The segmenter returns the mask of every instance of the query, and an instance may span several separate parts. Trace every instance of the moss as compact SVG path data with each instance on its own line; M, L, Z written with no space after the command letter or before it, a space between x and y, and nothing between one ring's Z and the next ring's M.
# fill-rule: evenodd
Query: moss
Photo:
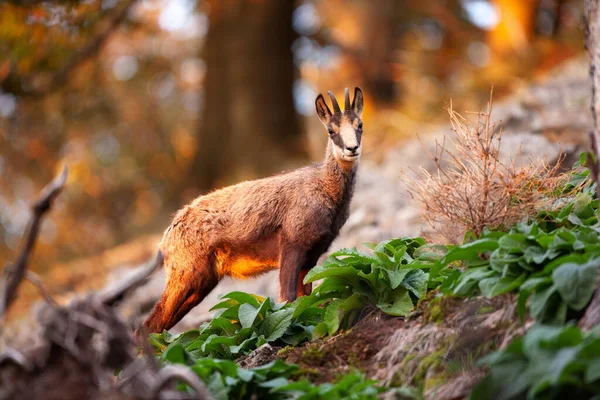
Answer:
M434 323L439 325L445 322L445 318L448 312L447 308L448 304L447 298L443 297L433 297L429 302L425 304L427 308L426 309L424 317L425 321Z
M311 380L311 377L316 377L320 375L320 373L318 369L312 368L299 368L296 374L295 375L296 378L306 378L310 380Z
M429 307L429 320L434 323L439 324L443 323L444 319L443 316L444 316L441 305L439 304L435 304Z
M430 393L436 389L449 382L455 375L447 371L439 371L438 373L432 374L428 374L425 378L423 384L423 389L424 393Z
M309 364L318 363L322 360L324 356L324 352L319 348L315 346L308 346L301 356L301 360L305 363Z
M415 381L419 383L424 382L425 377L429 369L438 367L442 364L446 350L444 349L440 349L423 358L419 363L415 375Z
M281 349L277 352L277 356L284 359L293 351L296 349L292 346L289 345Z
M482 315L491 313L496 311L496 308L490 305L481 305L478 309L476 313L478 315Z
M417 357L417 353L409 353L411 354L407 354L403 359L400 364L400 368L403 369L406 367L409 362Z

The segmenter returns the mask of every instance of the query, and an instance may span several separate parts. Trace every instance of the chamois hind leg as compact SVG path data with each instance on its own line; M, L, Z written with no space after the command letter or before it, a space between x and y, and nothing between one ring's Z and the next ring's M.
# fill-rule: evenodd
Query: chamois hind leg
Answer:
M212 290L218 284L218 279L207 259L202 265L194 265L190 263L187 265L169 265L168 258L165 262L165 269L167 274L166 285L161 297L143 324L144 329L148 333L161 332L169 329L182 319L189 311L203 300Z

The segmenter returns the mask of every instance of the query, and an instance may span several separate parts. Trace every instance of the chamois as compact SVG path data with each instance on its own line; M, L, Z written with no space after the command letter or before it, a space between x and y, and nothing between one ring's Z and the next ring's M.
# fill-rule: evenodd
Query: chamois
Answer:
M166 286L161 297L143 324L145 331L149 333L171 328L209 293L224 275L244 279L279 267L280 301L294 301L296 297L309 294L312 289L312 284L303 285L304 277L330 245L347 219L361 150L363 95L361 89L356 86L352 105L347 87L345 91L345 106L342 112L334 95L329 91L333 108L333 114L321 94L315 99L317 115L327 130L329 138L324 162L304 167L291 172L257 180L244 182L200 196L177 212L172 223L165 232L159 246L158 262L162 261L166 275Z

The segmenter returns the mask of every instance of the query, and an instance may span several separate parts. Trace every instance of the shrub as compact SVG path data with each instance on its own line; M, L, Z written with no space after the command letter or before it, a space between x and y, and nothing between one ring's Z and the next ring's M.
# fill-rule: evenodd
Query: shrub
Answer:
M542 160L530 160L529 164L517 166L514 158L508 165L499 160L501 146L502 130L496 123L491 121L492 107L492 95L485 112L476 113L477 118L474 124L466 118L453 110L451 106L448 110L454 135L445 135L441 144L436 141L435 155L428 152L429 157L434 161L437 169L433 174L422 168L417 178L404 174L408 193L421 207L424 220L436 231L441 231L448 239L455 240L466 232L471 232L479 238L485 228L494 229L511 226L525 217L536 215L540 208L548 207L556 197L556 189L569 180L569 174L557 175L559 163L551 167Z

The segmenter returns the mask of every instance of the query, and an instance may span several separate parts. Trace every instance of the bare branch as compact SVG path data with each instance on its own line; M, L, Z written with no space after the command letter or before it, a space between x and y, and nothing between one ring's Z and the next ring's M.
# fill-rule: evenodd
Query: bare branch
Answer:
M99 295L100 302L108 306L114 305L120 301L129 293L145 283L146 283L151 274L158 269L162 265L164 260L161 252L159 251L155 260L156 261L151 262L129 279L122 282L118 285L105 291Z
M5 270L4 278L0 283L0 321L2 321L6 312L13 301L18 286L27 274L27 265L38 236L44 214L50 209L53 201L63 188L68 174L68 169L65 165L62 172L41 191L40 197L33 207L33 214L29 230L25 238L25 241L18 258L11 270L12 274Z

